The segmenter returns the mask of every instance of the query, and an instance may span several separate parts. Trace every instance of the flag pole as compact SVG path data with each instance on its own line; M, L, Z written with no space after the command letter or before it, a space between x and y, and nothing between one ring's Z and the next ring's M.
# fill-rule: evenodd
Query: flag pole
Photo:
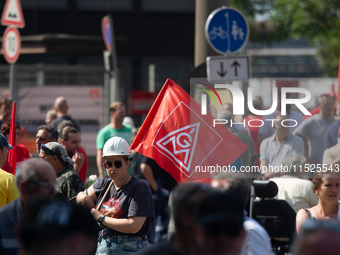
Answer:
M16 164L16 121L15 123L16 115L16 103L14 100L12 107L12 112L10 129L9 140L9 144L11 144L13 148L12 150L9 150L8 155L8 160L11 166L12 166L13 172L11 173L15 174Z

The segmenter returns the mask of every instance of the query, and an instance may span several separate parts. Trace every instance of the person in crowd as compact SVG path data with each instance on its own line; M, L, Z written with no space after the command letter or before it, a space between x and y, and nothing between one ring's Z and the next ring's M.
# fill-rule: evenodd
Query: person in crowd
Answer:
M314 115L319 113L320 111L320 107L318 106L308 111L312 114L310 115L306 115L305 114L304 119L306 119ZM335 103L336 97L336 96L334 88L334 84L332 84L332 90L326 93L328 95L332 98ZM334 115L336 115L336 107L334 104Z
M8 150L13 148L8 142L6 138L1 134L0 135L0 188L0 207L1 207L8 204L14 200L19 196L19 193L16 185L14 179L14 175L5 171L1 169L5 164L7 161Z
M324 151L327 149L332 147L338 144L338 139L339 141L338 135L338 131L340 127L340 99L338 99L336 105L336 115L337 119L327 128L324 139Z
M43 126L38 127L38 131L37 131L35 143L36 145L36 149L39 154L41 146L43 144L45 144L51 142L57 142L58 140L58 135L59 137L58 131L54 128L50 126L45 125L41 125Z
M305 168L306 161L305 157L299 154L290 154L285 157L282 163L283 170L281 172L281 176L276 178L271 178L270 180L275 182L278 187L278 193L275 199L285 200L294 210L297 213L300 209L314 207L318 202L316 195L313 190L313 183L309 180L302 179L307 171Z
M131 117L127 116L125 116L122 123L124 124L122 125L128 125L134 128L136 128L134 122L134 121Z
M49 142L51 143L42 144L39 155L41 159L45 160L51 164L55 171L57 176L57 181L55 198L63 200L68 201L76 197L79 192L84 190L84 185L81 179L77 173L73 169L74 162L68 156L66 150L62 146L62 145L56 142Z
M131 153L130 147L127 141L119 137L113 137L106 142L103 148L104 165L108 174L109 178L101 178L84 191L79 193L76 202L86 207L91 208L91 212L95 220L99 223L102 228L100 232L97 247L97 254L122 254L125 250L125 254L135 254L137 251L148 247L148 241L146 235L150 230L150 221L154 214L154 208L152 195L149 187L146 182L128 174L127 170L130 163L129 157Z
M159 243L149 249L142 252L142 255L154 255L161 254L168 255L183 254L190 255L203 254L202 251L196 242L194 238L197 234L198 223L197 222L198 212L203 199L214 192L214 189L205 184L192 182L187 182L176 186L172 191L170 201L172 212L171 217L174 222L176 230L171 236L171 238L167 241Z
M57 129L59 123L65 120L69 120L72 121L73 124L76 129L80 132L80 127L76 121L69 115L68 114L68 110L69 108L68 103L65 97L59 97L55 100L54 105L54 109L57 115L57 118L53 120L50 124L50 125L56 129Z
M278 96L279 100L277 107L277 110L273 113L269 115L264 117L264 123L260 128L258 134L258 142L260 143L265 139L273 135L274 131L272 127L272 121L268 120L275 119L274 116L275 115L282 111L281 110L281 101L280 103L281 98L280 91ZM290 121L289 126L290 126L289 131L291 133L302 123L303 119L303 115L297 111L291 109L291 105L290 104L286 105L286 111L287 119L291 119L296 121ZM287 98L291 98L290 94L287 94Z
M151 221L151 230L149 234L148 233L148 238L150 243L154 243L160 241L159 238L162 239L162 235L166 240L167 232L167 226L169 222L170 218L169 208L165 199L162 192L161 175L164 170L159 166L155 160L143 156L140 166L141 175L140 178L145 179L148 183L152 192L153 198L154 199L155 217ZM155 237L156 231L156 225L158 229L160 227L164 228L160 232L160 236ZM162 225L157 224L159 220L162 222ZM162 218L160 220L159 216Z
M249 135L247 136L251 136L251 134L248 126L246 125L234 125L235 128L244 134ZM222 105L222 111L229 111L233 114L233 104L231 103L226 103ZM234 114L233 117L232 121L236 122Z
M281 167L284 159L287 155L292 154L297 154L304 155L304 147L303 140L299 137L291 134L289 130L289 126L284 121L288 118L278 113L274 115L274 119L278 119L278 121L275 121L273 125L274 134L270 137L263 140L260 146L260 154L261 170L264 175L266 179L274 177L281 174L279 171L270 171L273 170L269 167Z
M240 157L241 161L244 166L251 166L251 162L250 155L254 154L255 149L254 148L254 143L251 137L241 132L236 128L234 127L237 125L231 124L231 122L234 118L231 111L224 110L220 112L219 112L217 116L217 118L227 122L227 123L223 125L234 135L238 138L240 139L240 141L244 143L248 148L242 153Z
M18 230L18 237L20 245L20 254L31 255L43 255L47 254L54 255L91 255L95 254L98 227L91 214L87 209L82 206L57 200L53 200L48 198L41 198L28 203L23 210L22 217Z
M1 112L0 119L0 128L3 123L10 123L11 114L12 110L12 101L7 98L2 98L0 101L0 114Z
M149 243L156 243L168 238L167 237L169 220L170 220L170 209L168 205L168 194L174 187L177 183L170 174L163 169L158 165L156 161L141 154L135 151L132 151L133 155L133 172L135 177L142 179L147 181L151 189L154 201L155 213L155 218L151 220L151 230L148 236ZM140 128L133 129L132 133L131 144L136 136Z
M53 196L55 193L56 174L52 167L48 162L35 158L33 159L29 159L19 166L15 175L15 181L19 191L19 197L7 205L0 208L0 254L9 255L13 255L17 254L19 247L16 232L17 227L20 221L22 210L31 199L43 196Z
M309 220L302 225L300 234L296 237L293 243L292 255L318 255L322 254L333 255L338 255L340 250L340 240L339 231L340 233L339 225L334 222L326 221L319 221Z
M77 163L76 161L80 159L78 158L83 156L81 156L82 154L84 157L84 161L78 173L85 184L87 175L88 167L88 157L85 151L81 145L79 143L79 146L77 150L77 154L76 159L73 159L74 162ZM74 127L72 122L68 120L67 120L60 122L58 125L58 133L61 134L63 129L67 127ZM80 133L79 134L80 136Z
M340 143L339 145L340 139L338 143L337 141L337 144L325 150L323 156L323 164L327 164L330 168L331 167L335 169L339 169L340 161ZM338 132L336 136L339 140L340 136L340 125L338 128Z
M85 158L83 154L79 153L78 150L80 146L80 142L81 140L79 132L76 128L68 126L61 130L59 134L59 142L63 147L66 151L69 157L73 160L74 164L74 170L78 173L80 172L81 168L84 163Z
M258 141L258 135L260 126L259 125L263 120L263 116L254 115L253 113L249 112L248 116L244 118L243 119L243 120L247 126L250 132L251 137L253 140L254 144L255 154L259 154L260 152L260 144ZM259 96L254 98L253 103L254 108L258 110L262 110L263 109L263 105L262 98ZM260 162L257 158L255 165L256 165L260 166Z
M15 145L16 164L17 168L21 163L22 165L23 161L29 159L30 157L28 150L25 145L21 144L20 143L21 133L19 124L15 124L16 126L16 147ZM1 133L5 136L7 140L9 140L10 130L11 124L9 123L5 123L1 125Z
M334 102L332 97L326 94L321 94L318 99L318 105L320 108L320 112L305 120L295 129L293 134L300 136L304 142L304 155L306 158L308 163L313 164L322 164L322 160L324 149L323 145L324 143L325 132L334 120L333 109Z
M246 217L243 225L246 232L247 236L242 246L242 249L239 255L271 255L271 245L270 238L266 230L256 221L248 217ZM240 172L236 173L227 172L225 173L221 173L214 175L211 184L212 187L219 189L223 191L231 191L240 195L240 197L243 201L244 208L246 208L247 204L249 201L250 183L249 179L247 179L245 174Z
M57 114L55 110L50 110L46 113L45 118L44 120L46 125L50 125L53 120L57 118Z
M109 111L111 119L111 123L107 125L99 131L97 137L96 141L97 153L96 159L99 176L100 179L105 176L103 165L103 161L102 154L104 145L106 141L113 137L121 137L127 141L131 141L131 134L133 127L123 124L124 117L126 116L126 110L125 105L121 102L115 102L110 105ZM129 173L133 172L131 167L131 172L129 168Z
M296 216L296 229L298 234L300 233L302 224L309 219L313 219L318 221L327 220L338 222L338 208L339 210L338 200L340 192L340 174L333 171L316 171L312 180L313 184L313 189L316 194L318 200L318 204L311 208L305 208L299 210Z
M246 232L244 228L244 206L242 198L237 194L233 192L219 192L219 191L207 196L200 205L198 213L198 223L197 234L192 238L194 238L198 248L205 254L236 255L240 254L243 245L246 239Z

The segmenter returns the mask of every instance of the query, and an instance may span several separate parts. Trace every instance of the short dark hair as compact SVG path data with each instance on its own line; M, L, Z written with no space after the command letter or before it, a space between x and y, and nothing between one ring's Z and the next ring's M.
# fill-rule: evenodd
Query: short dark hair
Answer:
M333 99L330 95L326 94L321 94L318 98L318 103L322 103L320 102L322 101L324 97L330 99L332 99L333 101Z
M58 133L61 134L63 129L66 127L71 126L71 127L75 127L73 122L69 120L64 120L62 121L58 124L57 129Z
M66 142L69 138L69 133L74 133L76 134L80 132L74 127L70 126L66 126L66 127L62 129L60 133L59 140L60 142L63 138Z
M175 224L178 231L183 225L180 216L181 212L185 212L190 215L197 219L198 210L200 206L203 199L208 195L214 191L214 189L207 185L200 183L189 182L176 186L172 193L173 212Z
M225 173L220 173L213 176L214 179L226 179L227 181L224 186L220 189L223 191L233 192L239 195L239 196L242 200L244 206L246 206L247 202L248 202L250 189L251 185L250 181L247 177L245 173L241 172L234 172L236 173L230 172L223 172Z
M38 131L42 129L44 129L48 131L49 132L49 136L51 140L56 139L54 140L58 141L59 134L57 130L53 127L48 125L43 125L39 127L38 126Z

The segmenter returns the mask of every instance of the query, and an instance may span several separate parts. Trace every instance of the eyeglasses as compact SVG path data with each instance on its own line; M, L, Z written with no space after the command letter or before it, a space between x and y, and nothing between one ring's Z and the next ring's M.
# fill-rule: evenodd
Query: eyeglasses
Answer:
M44 144L41 145L41 150L43 150L43 153L51 156L55 156L56 154Z
M49 189L53 188L53 189L55 188L54 185L49 182L40 182L31 180L27 180L26 183L28 183L33 184L42 189Z
M231 238L235 238L235 237L239 236L240 232L241 232L242 226L239 226L239 225L232 222L221 224L221 222L213 222L215 223L211 223L204 226L204 232L206 237L210 237L211 238L216 237L223 234L226 235Z
M116 160L118 161L114 161L113 163L110 161L106 161L102 164L104 165L106 169L111 168L114 164L115 168L121 168L122 166L122 161Z

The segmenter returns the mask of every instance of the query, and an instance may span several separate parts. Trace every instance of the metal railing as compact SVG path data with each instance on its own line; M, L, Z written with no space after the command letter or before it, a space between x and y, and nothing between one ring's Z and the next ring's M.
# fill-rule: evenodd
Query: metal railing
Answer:
M100 85L104 84L104 67L92 66L80 66L58 65L15 65L15 86L34 86L77 85L81 86L88 85ZM9 86L10 72L10 65L0 65L0 87L4 87Z

